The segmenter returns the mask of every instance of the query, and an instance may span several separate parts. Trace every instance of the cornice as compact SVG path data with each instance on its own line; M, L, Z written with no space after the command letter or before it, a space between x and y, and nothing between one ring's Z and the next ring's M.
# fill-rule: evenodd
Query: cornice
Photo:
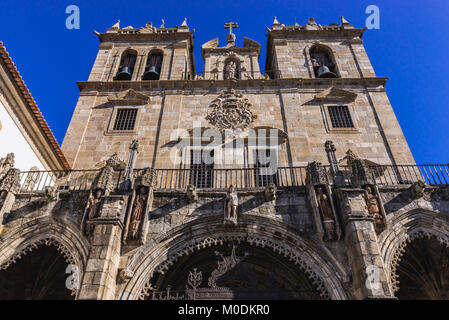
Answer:
M388 78L386 77L372 77L368 78L334 78L330 79L324 78L297 78L275 79L268 80L264 79L245 79L237 80L233 79L223 80L168 80L146 81L91 81L77 82L80 91L86 91L98 90L96 91L108 90L121 91L129 89L142 90L150 90L154 89L169 90L180 89L178 90L209 88L220 88L224 87L231 88L259 87L267 88L292 87L320 87L327 88L333 86L346 86L375 87L384 86Z

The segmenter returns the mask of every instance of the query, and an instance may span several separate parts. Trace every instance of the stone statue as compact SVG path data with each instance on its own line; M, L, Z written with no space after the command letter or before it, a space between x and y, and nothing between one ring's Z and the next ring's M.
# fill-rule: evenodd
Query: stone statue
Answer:
M373 219L374 226L376 230L378 230L382 229L384 225L383 222L383 218L380 212L379 205L379 203L370 186L366 186L364 191L364 195L368 210L369 214Z
M101 202L101 198L104 192L100 189L96 189L95 192L90 195L88 202L88 208L87 206L88 214L88 221L97 217L99 212Z
M133 207L130 224L129 238L136 241L140 225L146 206L148 198L148 188L144 186L140 186L137 191L137 194L134 202Z
M335 238L335 222L330 202L325 190L321 187L316 188L316 196L318 204L319 209L323 223L326 235L329 240Z
M224 78L227 79L236 79L237 77L237 66L235 62L235 61L232 60L228 62L225 67Z
M237 223L238 202L238 195L233 185L230 185L229 192L228 192L226 197L227 201L225 212L225 222L229 221L235 224Z

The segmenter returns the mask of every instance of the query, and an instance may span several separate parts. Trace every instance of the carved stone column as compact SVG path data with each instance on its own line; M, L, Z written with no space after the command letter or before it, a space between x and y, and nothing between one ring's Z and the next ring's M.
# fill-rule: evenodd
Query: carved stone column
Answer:
M92 220L94 228L90 251L85 272L83 277L79 295L79 299L96 300L111 300L115 299L116 280L117 278L121 247L121 237L124 224L123 224L127 203L127 196L123 195L110 195L103 196L101 209L98 217Z
M341 188L336 191L341 209L342 216L345 233L345 240L347 247L353 275L353 284L356 299L394 299L394 295L387 279L387 275L384 264L378 244L377 237L373 224L373 219L370 215L367 208L364 195L365 190L357 188Z

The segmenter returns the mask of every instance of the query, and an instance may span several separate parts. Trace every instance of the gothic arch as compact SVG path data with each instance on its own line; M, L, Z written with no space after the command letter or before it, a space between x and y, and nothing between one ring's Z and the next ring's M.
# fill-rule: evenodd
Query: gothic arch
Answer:
M77 227L65 222L61 222L47 218L37 218L27 223L27 225L17 225L6 231L2 242L0 242L0 270L4 270L19 261L25 255L41 246L55 246L57 250L62 256L68 264L75 264L80 272L80 284L82 279L82 274L85 268L87 261L89 244L87 240L81 235L81 231Z
M317 287L322 298L335 299L347 299L351 297L344 287L344 282L348 281L349 277L344 267L338 263L330 251L316 239L304 238L282 223L265 217L246 216L240 218L238 226L230 228L224 226L221 217L213 216L194 221L175 228L165 235L156 240L157 244L147 244L135 253L130 259L126 268L127 273L133 275L123 287L117 298L122 299L138 299L144 296L152 276L156 273L164 273L183 256L189 255L204 248L228 242L240 243L244 242L252 246L264 247L276 253L285 257L300 268Z
M385 268L390 285L394 292L398 290L398 280L397 269L407 246L414 240L418 239L435 237L438 242L446 247L449 247L449 217L441 213L428 210L419 209L415 209L395 216L390 222L390 226L380 234L378 239Z

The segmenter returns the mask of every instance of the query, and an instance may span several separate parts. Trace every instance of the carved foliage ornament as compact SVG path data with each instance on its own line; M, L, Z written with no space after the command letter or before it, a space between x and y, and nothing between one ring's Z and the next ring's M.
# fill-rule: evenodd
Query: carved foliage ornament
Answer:
M313 186L316 185L324 185L328 182L326 173L324 168L320 162L312 162L307 165L306 171L307 175L307 183Z
M9 169L5 176L1 179L0 184L0 190L4 190L9 192L16 193L19 191L20 187L20 182L19 184L20 178L20 170L15 168L10 168L12 169Z
M206 118L211 124L222 130L227 129L231 129L236 131L240 131L244 129L258 117L250 111L251 103L240 94L231 89L231 90L223 92L219 97L212 102L209 112Z

